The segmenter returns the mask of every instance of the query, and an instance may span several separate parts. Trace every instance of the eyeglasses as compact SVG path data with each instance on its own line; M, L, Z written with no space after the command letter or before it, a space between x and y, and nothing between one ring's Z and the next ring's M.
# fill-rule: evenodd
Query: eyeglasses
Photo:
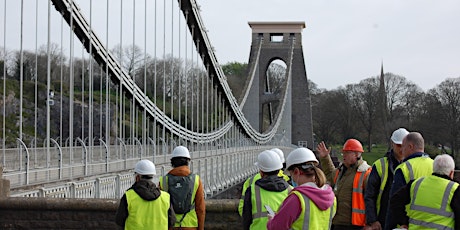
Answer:
M355 154L355 152L351 152L347 151L348 152L343 152L342 151L341 156L346 155Z

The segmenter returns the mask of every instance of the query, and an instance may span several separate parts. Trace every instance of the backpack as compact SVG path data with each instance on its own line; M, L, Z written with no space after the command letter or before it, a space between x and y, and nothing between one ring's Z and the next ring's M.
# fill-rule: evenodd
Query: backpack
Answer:
M169 174L164 176L164 186L163 190L169 193L171 198L171 202L175 213L179 214L183 214L187 213L194 208L194 202L192 205L192 195L194 191L195 178L195 174L190 174L187 176L176 176Z

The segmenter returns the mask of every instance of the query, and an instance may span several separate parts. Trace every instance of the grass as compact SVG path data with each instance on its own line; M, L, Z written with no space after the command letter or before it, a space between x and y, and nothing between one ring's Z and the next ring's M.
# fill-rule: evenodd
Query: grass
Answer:
M387 151L388 151L388 147L385 145L377 144L379 145L375 145L371 150L371 152L367 152L367 146L363 146L365 151L362 155L363 159L370 165L372 165L375 161L384 156ZM342 162L341 150L342 146L337 146L332 146L332 150L338 158L340 162L341 160Z

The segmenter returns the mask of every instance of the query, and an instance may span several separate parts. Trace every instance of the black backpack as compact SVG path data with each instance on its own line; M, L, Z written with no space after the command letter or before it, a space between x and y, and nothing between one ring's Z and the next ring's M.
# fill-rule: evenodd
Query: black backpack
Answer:
M195 174L190 174L187 176L175 176L170 174L166 174L164 178L163 186L164 186L163 190L169 193L172 205L175 213L179 214L183 214L187 213L194 208L194 202L192 205L192 195L194 190L195 178L196 178Z

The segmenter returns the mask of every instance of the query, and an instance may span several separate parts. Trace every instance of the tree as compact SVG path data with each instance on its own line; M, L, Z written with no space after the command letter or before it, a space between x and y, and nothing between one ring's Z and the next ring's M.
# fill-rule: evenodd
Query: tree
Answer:
M448 140L452 146L452 155L455 156L455 151L459 148L460 126L460 78L449 78L442 82L436 87L432 89L428 92L431 96L439 102L440 116L440 120L441 124L438 124L444 129L441 129L449 134ZM433 113L436 111L430 111Z
M222 66L222 69L227 79L227 82L232 91L233 94L235 98L239 101L242 99L243 91L246 80L248 76L247 75L247 71L248 65L247 63L231 62Z
M341 127L341 122L348 119L341 119L341 113L337 111L337 108L340 108L340 104L342 103L342 99L343 94L338 90L333 90L329 91L325 90L317 93L311 93L312 107L313 124L313 128L315 135L318 140L322 140L326 142L336 142L339 140L335 140L334 136Z
M375 128L375 121L377 120L378 104L379 102L377 97L379 88L379 78L369 78L362 80L358 85L350 85L351 96L352 100L352 106L367 135L368 149L369 153L371 151L372 141L372 135Z

